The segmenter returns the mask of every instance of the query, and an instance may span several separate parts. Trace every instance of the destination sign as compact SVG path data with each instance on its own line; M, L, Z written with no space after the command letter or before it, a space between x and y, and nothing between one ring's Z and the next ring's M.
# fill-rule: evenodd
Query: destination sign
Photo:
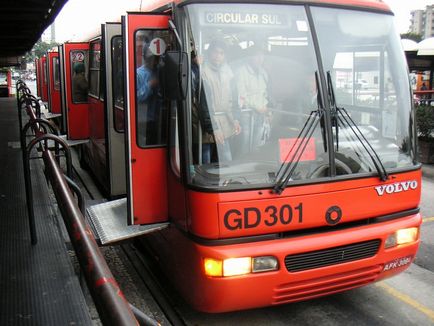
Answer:
M242 12L230 11L232 12L224 11L207 11L203 13L203 23L210 25L239 25L262 26L288 26L288 21L286 15L277 13L264 13Z

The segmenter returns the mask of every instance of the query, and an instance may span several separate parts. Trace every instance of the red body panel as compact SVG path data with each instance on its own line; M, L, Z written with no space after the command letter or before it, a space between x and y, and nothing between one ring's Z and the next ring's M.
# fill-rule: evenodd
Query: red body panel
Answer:
M340 223L389 214L418 207L421 189L421 177L420 171L393 175L386 183L379 182L377 177L371 178L286 188L282 195L273 194L270 190L220 193L202 193L190 191L188 195L190 212L189 228L191 233L204 238L228 238L289 231L318 227L328 225L325 217L329 207L338 206L342 212L342 218ZM377 192L376 186L396 184L409 181L417 181L418 188L391 194L384 193L381 197ZM292 209L292 220L288 217ZM300 203L302 207L302 217L300 213ZM278 217L273 217L274 213Z
M176 224L180 228L186 231L188 230L186 215L187 217L186 195L186 191L187 191L181 181L180 177L175 175L169 167L168 176L168 199L168 209L169 209L168 213L172 222Z
M168 215L167 174L167 150L166 146L158 148L141 148L137 146L136 117L136 101L135 97L136 89L135 71L136 53L134 46L135 31L138 29L167 29L169 16L161 15L131 14L126 16L127 32L127 40L128 84L128 128L129 142L128 146L129 156L129 177L130 183L127 190L129 198L130 216L129 222L135 224L147 224L167 221Z
M378 9L386 11L390 11L390 9L388 5L382 1L378 0L317 0L314 2L318 2L326 4L333 4L345 6L353 6Z
M71 59L71 51L80 50L87 51L89 47L88 43L64 43L65 63L65 84L67 108L64 108L64 114L67 114L67 134L69 139L85 139L89 138L89 103L73 103L72 98L72 67L73 63Z
M8 90L9 96L12 96L13 92L12 87L12 75L10 71L9 70L7 74L7 78Z
M58 74L58 82L56 83L54 76L55 69L59 75L59 67L54 67L55 63L53 59L58 57L58 52L48 52L49 75L48 92L49 96L48 100L50 109L52 113L59 114L61 113L60 90L60 80Z
M198 245L174 227L164 231L164 236L153 236L149 242L159 250L157 254L164 258L162 267L186 300L196 309L208 312L222 312L268 306L310 299L343 291L362 286L399 273L409 266L416 253L420 241L388 249L383 248L386 236L401 228L420 226L421 216L417 214L384 223L290 238L230 245L212 246ZM355 238L358 242L376 239L382 239L378 254L372 257L346 263L296 272L287 272L284 261L286 255L308 252L354 243ZM280 265L277 271L222 278L205 276L203 269L203 258L208 257L224 259L232 257L263 256L276 256ZM384 271L385 264L406 256L412 258L403 266Z
M96 98L92 96L89 96L89 138L96 140L105 140L105 123L104 104L103 100Z

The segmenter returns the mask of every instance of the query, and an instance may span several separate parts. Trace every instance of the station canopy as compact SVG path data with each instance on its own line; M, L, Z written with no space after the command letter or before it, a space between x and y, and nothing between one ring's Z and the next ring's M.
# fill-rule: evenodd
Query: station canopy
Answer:
M434 71L434 37L425 39L418 43L411 40L406 39L402 39L401 41L407 60L408 65L410 71Z
M0 2L0 67L16 65L20 64L21 58L27 51L31 50L33 46L38 40L47 27L54 21L56 17L63 7L67 0L4 0Z

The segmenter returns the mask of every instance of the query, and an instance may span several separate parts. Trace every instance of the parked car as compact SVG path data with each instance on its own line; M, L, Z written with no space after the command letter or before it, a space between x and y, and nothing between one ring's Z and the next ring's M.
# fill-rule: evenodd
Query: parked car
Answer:
M362 90L368 89L369 85L369 84L366 80L362 79L358 79L355 85L355 89L364 89ZM344 84L344 87L348 89L349 88L353 88L352 85L352 81L348 81L350 82Z

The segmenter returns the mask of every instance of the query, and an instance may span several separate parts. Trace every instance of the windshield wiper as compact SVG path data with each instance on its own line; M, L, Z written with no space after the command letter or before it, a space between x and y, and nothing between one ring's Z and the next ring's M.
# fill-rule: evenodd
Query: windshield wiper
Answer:
M352 132L368 154L372 161L380 177L380 181L386 181L388 178L388 173L385 168L378 155L370 143L366 138L345 108L338 108L335 97L332 78L329 70L327 73L328 92L331 109L332 126L336 127L335 128L336 136L336 150L338 150L339 142L338 144L339 134L339 122L345 127L349 127Z
M316 71L315 76L317 91L317 100L318 106L317 110L311 111L304 125L291 148L282 163L276 175L277 180L273 188L273 192L277 194L281 194L287 185L291 178L313 134L320 121L321 125L324 144L326 144L325 138L326 136L324 123L321 122L325 113L320 91L318 74ZM289 164L285 164L286 162L290 162Z

